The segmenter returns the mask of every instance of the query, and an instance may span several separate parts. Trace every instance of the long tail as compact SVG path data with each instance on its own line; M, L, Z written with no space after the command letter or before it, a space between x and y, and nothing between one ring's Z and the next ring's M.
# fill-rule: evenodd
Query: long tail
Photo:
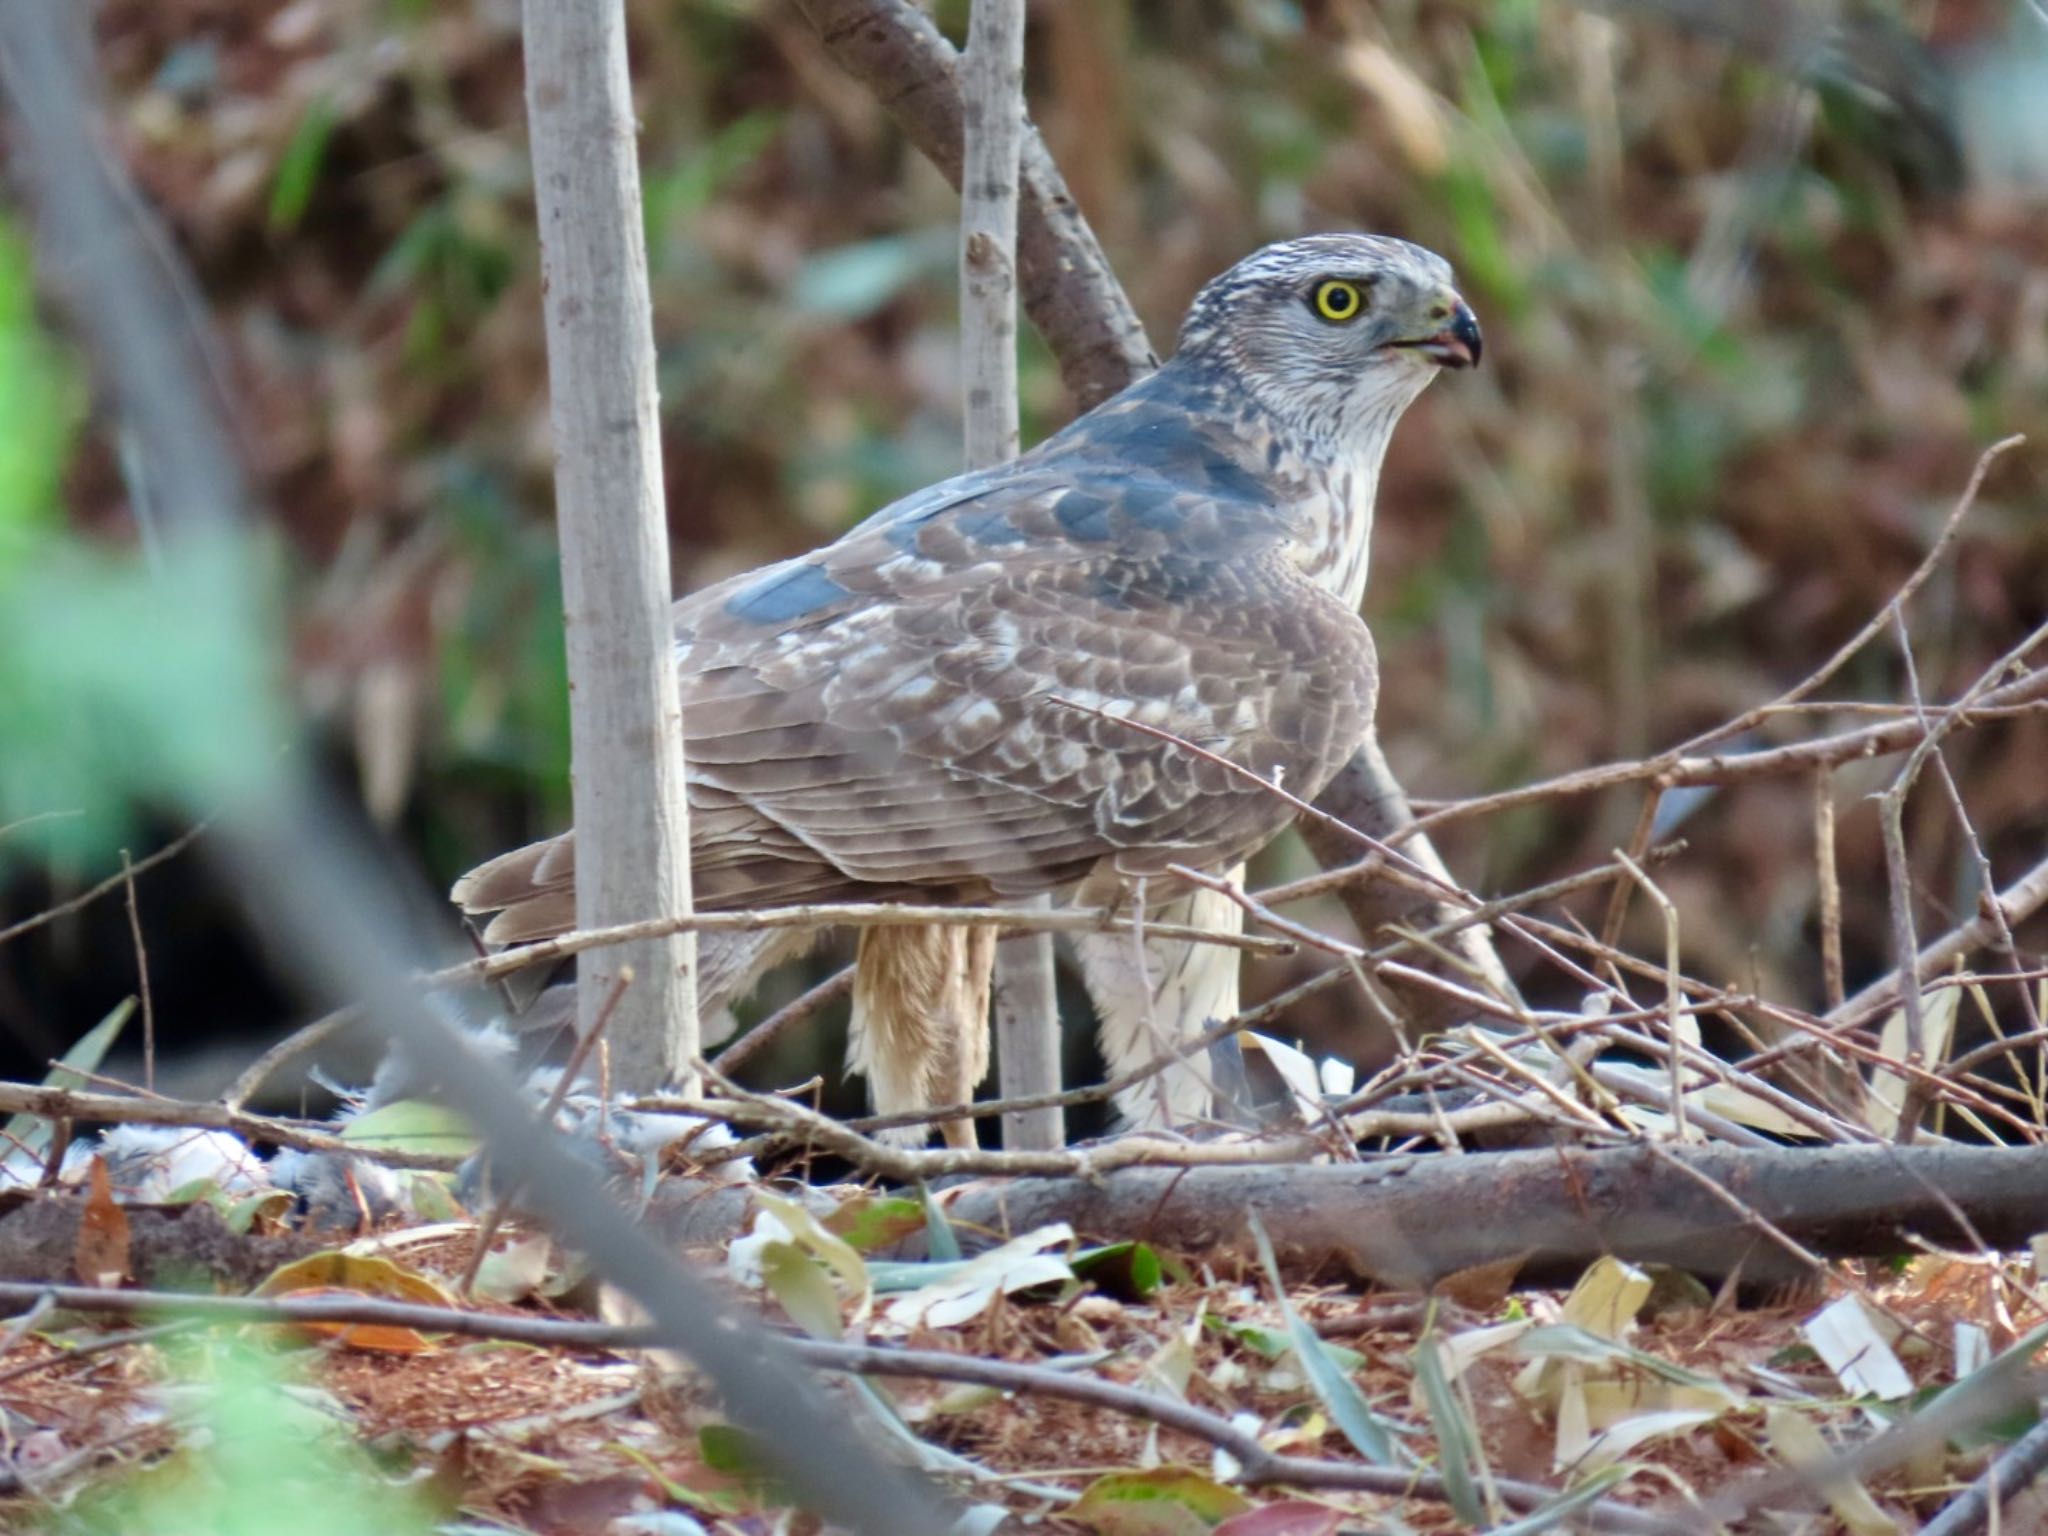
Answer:
M557 936L575 927L574 844L572 832L515 849L474 869L456 882L450 898L469 916L488 919L480 937L493 948ZM703 933L698 936L699 1010L704 1024L703 1045L716 1045L731 1033L732 1023L722 1012L746 994L766 971L809 950L819 934L815 929L780 928L749 932Z

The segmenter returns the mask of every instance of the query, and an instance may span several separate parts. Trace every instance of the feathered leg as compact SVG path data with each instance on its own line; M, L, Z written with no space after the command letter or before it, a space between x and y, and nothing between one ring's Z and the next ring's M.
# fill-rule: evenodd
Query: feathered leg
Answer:
M1087 934L1076 939L1083 974L1100 1020L1099 1043L1111 1077L1121 1075L1239 1011L1239 953L1218 945L1146 940L1143 977L1136 946L1129 934ZM1205 1055L1199 1054L1118 1095L1118 1106L1130 1127L1151 1128L1207 1119L1212 1111ZM1242 911L1225 896L1199 887L1150 912L1148 920L1186 924L1224 933L1242 930ZM1228 877L1241 884L1242 867Z
M880 1115L907 1112L968 1100L987 1071L989 1055L988 1004L995 938L992 928L920 927L871 927L862 933L856 963L847 1067L868 1077L871 1104ZM972 1121L949 1121L941 1130L949 1147L976 1146ZM928 1127L916 1126L882 1132L884 1139L899 1145L921 1145L928 1137Z

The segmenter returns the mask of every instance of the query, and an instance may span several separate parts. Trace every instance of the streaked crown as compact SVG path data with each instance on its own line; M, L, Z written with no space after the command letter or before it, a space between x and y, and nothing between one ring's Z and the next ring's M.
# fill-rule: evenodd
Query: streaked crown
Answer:
M1181 330L1180 356L1232 370L1266 408L1317 433L1348 438L1364 431L1384 430L1441 368L1476 365L1483 345L1475 316L1455 290L1451 265L1432 251L1396 238L1354 234L1322 234L1266 246L1215 278L1198 293Z

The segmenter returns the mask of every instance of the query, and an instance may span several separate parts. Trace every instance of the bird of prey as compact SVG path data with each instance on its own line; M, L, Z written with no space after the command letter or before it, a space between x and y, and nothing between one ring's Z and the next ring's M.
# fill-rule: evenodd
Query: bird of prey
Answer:
M1373 643L1359 614L1378 471L1395 422L1439 370L1476 364L1481 334L1442 257L1395 238L1331 233L1266 246L1208 283L1193 301L1172 360L1013 461L936 484L877 512L826 548L706 587L675 607L686 748L694 899L701 911L842 901L998 902L1045 893L1157 903L1187 891L1170 867L1230 871L1280 833L1294 813L1272 786L1312 798L1369 733L1377 684ZM907 929L864 931L849 1058L883 1114L960 1100L986 1070L987 935L946 951L905 949ZM496 946L553 936L574 926L572 833L494 858L457 882L452 896ZM809 941L801 931L701 936L699 992L708 1011ZM1154 975L1103 1006L1105 1054L1116 1071L1150 1058ZM1120 990L1113 939L1101 940L1087 969L1098 996Z

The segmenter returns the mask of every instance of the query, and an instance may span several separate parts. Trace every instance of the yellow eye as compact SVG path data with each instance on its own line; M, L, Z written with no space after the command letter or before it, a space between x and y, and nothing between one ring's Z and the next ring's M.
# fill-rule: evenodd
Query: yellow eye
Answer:
M1327 280L1318 284L1312 294L1312 308L1321 318L1334 323L1346 323L1358 317L1363 307L1363 295L1359 286L1353 282L1341 280Z

